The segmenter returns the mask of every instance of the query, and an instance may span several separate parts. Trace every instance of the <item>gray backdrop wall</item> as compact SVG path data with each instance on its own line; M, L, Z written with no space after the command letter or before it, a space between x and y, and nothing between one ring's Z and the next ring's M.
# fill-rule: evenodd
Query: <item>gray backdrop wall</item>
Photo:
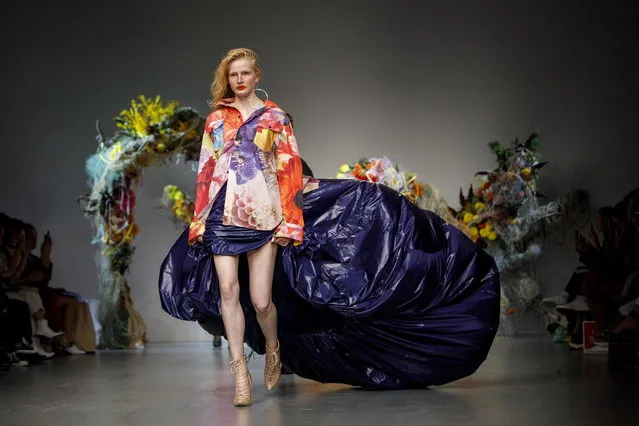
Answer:
M630 2L608 2L606 6L590 6L583 2L519 1L448 2L424 1L282 1L273 2L161 1L53 2L28 0L5 5L1 16L2 60L0 87L3 102L0 210L34 223L41 232L50 229L54 240L55 284L92 298L98 294L91 229L79 210L75 199L86 191L84 161L96 149L94 124L98 118L109 135L115 129L112 120L138 94L176 99L207 114L208 87L216 64L228 49L245 45L259 52L265 72L263 83L271 98L294 116L300 149L317 176L332 177L339 165L365 156L384 155L419 174L420 180L436 185L454 206L459 187L468 185L475 171L495 165L486 143L495 139L506 141L539 131L544 158L549 161L540 190L552 198L577 187L589 189L595 206L614 203L633 187L638 186L636 101L637 97L636 13L631 11ZM164 184L174 183L192 191L195 174L186 166L149 169L140 187L137 214L142 228L130 277L135 303L147 321L152 341L177 341L209 338L197 326L169 318L160 308L157 287L158 266L178 233L167 218L154 209ZM559 290L567 280L575 264L570 235L562 246L551 240L537 263L540 281L546 294Z

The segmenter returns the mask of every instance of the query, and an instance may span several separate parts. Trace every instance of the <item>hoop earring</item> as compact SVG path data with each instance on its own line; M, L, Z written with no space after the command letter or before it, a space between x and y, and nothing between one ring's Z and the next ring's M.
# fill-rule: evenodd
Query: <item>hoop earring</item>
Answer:
M263 89L256 87L255 90L255 92L257 92L259 91L264 93L266 97L266 100L262 102L270 101L269 100L269 96L267 92Z

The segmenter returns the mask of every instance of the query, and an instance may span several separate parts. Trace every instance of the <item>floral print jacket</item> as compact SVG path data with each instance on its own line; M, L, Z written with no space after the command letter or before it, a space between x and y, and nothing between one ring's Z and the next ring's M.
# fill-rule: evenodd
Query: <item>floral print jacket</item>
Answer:
M216 197L226 181L227 187L223 219L223 224L261 230L275 230L275 237L288 237L297 245L303 242L302 196L303 192L302 165L295 138L288 116L274 103L269 101L244 121L239 110L230 105L233 99L224 99L206 120L198 168L194 217L189 229L189 243L193 244L200 239L204 231L206 220Z

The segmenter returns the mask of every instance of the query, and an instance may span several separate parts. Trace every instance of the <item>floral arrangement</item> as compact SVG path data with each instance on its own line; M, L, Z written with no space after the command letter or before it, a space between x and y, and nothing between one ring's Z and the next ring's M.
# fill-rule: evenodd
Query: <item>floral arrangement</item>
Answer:
M186 194L175 185L167 185L164 189L161 202L162 206L170 211L175 221L184 225L187 226L192 222L194 211L194 201Z
M460 191L460 209L456 211L456 217L463 225L470 238L483 247L494 257L501 275L501 316L505 334L515 333L514 319L534 305L540 294L539 285L529 272L532 267L531 262L542 253L540 240L554 230L558 230L559 225L575 212L586 210L590 199L585 191L574 191L556 201L541 204L540 199L545 198L536 190L541 169L548 163L541 160L538 151L539 143L537 134L533 134L523 143L515 139L510 147L505 147L499 142L493 142L488 145L496 157L497 166L494 170L477 172L475 186L471 185L466 196Z
M198 159L204 121L194 109L187 107L180 107L178 102L163 103L159 96L155 98L139 97L131 101L130 108L122 111L115 119L117 130L112 137L106 138L98 125L98 149L86 162L89 192L80 198L79 202L85 216L90 220L95 233L93 242L101 247L99 258L99 275L101 302L99 315L101 324L100 345L109 348L138 347L146 341L146 327L140 315L134 309L125 275L130 265L134 250L132 243L140 231L134 213L136 197L133 189L145 168L173 160L193 161ZM185 220L189 214L189 199L182 194L182 201L178 192L171 192L177 220Z
M474 195L471 188L468 198L462 201L463 210L457 216L460 221L464 224L463 228L469 237L475 242L486 247L486 241L495 241L499 237L490 220L486 219L484 215L486 204L480 195Z
M363 159L353 164L344 164L340 167L339 172L336 177L342 179L347 178L351 178L384 184L396 190L413 202L417 204L424 195L424 184L417 181L417 175L413 173L400 171L399 167L392 164L388 158L384 157Z
M379 157L363 158L354 163L341 165L335 178L342 179L354 179L383 184L399 192L409 200L423 209L433 211L445 220L456 225L456 221L449 208L436 188L417 180L417 174L402 169L397 165L393 164L388 157Z
M456 212L456 217L462 224L468 236L483 247L493 244L500 244L512 242L510 231L520 223L521 216L525 214L522 207L528 210L537 207L537 200L536 183L539 176L539 171L547 162L539 162L539 157L537 152L538 142L537 135L533 134L522 144L515 140L512 148L506 148L499 142L493 142L488 145L497 158L498 166L495 170L478 172L476 176L476 187L471 184L466 197L460 189L459 199L461 208Z

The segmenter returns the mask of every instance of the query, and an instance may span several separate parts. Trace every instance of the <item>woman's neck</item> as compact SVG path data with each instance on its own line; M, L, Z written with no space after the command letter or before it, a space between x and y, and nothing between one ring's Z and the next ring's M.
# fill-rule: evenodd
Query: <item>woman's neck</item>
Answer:
M243 110L247 111L251 111L263 107L263 102L256 96L254 92L249 95L250 96L240 98L236 96L233 104L237 107Z

